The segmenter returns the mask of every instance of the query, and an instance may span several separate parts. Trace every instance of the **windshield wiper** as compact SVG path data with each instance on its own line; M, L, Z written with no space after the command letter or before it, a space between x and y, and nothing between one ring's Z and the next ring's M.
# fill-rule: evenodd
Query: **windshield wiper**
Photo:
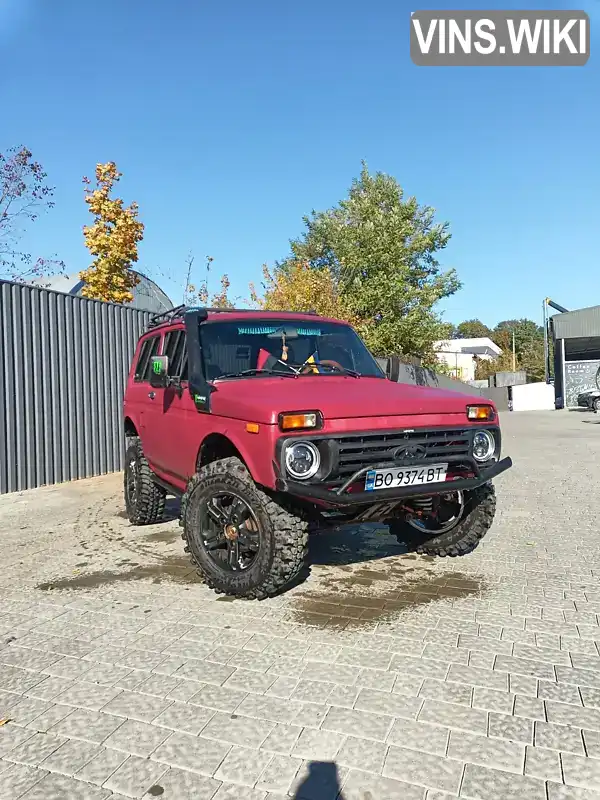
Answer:
M266 374L278 377L280 376L293 378L298 377L293 373L289 373L266 369L249 369L237 372L223 374L218 376L217 380L224 378L241 377L262 374Z
M316 363L319 368L328 368L332 371L319 374L347 374L353 377L357 378L361 377L361 373L349 368L343 367L341 371L337 368L329 364Z

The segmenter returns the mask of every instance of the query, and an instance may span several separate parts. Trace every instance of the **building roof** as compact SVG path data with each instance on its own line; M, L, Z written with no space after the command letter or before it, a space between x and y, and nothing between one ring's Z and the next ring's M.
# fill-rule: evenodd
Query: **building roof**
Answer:
M148 311L154 313L162 313L174 307L173 303L163 290L153 281L142 273L133 271L141 280L132 291L134 301L126 306L141 310ZM50 290L73 295L82 296L82 290L85 284L80 280L78 272L70 275L63 275L47 278L34 279L30 283Z
M502 354L502 350L488 337L482 337L478 338L470 338L445 340L434 342L434 347L438 352L453 353L462 353L476 355L483 355L498 356Z
M591 338L600 336L600 305L597 305L573 311L555 314L550 318L551 324L555 339L586 338Z

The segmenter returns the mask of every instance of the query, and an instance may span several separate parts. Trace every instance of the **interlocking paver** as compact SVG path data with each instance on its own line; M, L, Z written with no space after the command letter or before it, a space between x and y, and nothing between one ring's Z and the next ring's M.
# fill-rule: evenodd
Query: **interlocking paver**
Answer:
M484 710L467 708L461 705L429 700L426 700L418 716L419 721L429 722L470 732L486 734L488 715Z
M585 788L600 789L600 760L581 756L570 753L561 753L561 758L564 780L566 784Z
M378 715L366 712L350 709L332 707L327 713L321 725L322 729L344 734L357 736L363 738L385 741L393 723L393 718L383 715Z
M559 783L548 782L547 786L548 796L548 800L600 800L600 792L592 789L586 789L579 787L569 786Z
M533 740L534 722L529 719L490 711L488 719L488 733L490 737L497 737L520 742L533 744Z
M22 796L22 800L66 800L66 798L77 798L77 800L107 800L107 798L114 797L108 790L99 788L60 774L50 774L44 777Z
M600 549L594 524L600 505L589 478L600 455L580 414L504 415L506 448L516 465L498 481L498 512L492 534L465 559L429 561L403 554L385 532L362 526L360 533L333 533L331 541L369 540L365 550L330 549L329 537L315 540L315 546L343 554L343 569L330 557L326 568L316 564L307 586L261 603L223 602L201 583L170 582L128 581L43 594L34 585L70 575L83 542L100 569L112 570L120 559L155 565L167 552L180 559L176 520L141 532L113 515L122 506L120 475L38 490L18 498L0 496L0 525L9 568L0 578L0 718L10 718L0 735L0 797L28 791L35 800L86 785L92 798L136 796L147 783L146 769L163 771L153 790L168 800L199 796L223 800L278 800L295 793L334 800L341 784L345 800L372 797L432 800L543 797L547 780L548 800L589 800L600 797L597 772L600 755ZM28 504L47 503L62 520L60 546L30 547L31 542L46 542L48 511L28 513L26 533L15 521ZM322 620L304 620L296 597L307 588L328 603L333 591L341 590ZM309 770L316 757L337 764L337 779ZM343 626L322 627L337 612ZM48 754L37 737L59 744ZM101 521L120 534L108 539ZM363 586L360 572L378 577ZM23 540L17 564L10 555ZM121 788L106 787L114 775ZM27 763L11 762L13 751ZM463 594L475 580L479 590Z
M123 723L124 719L100 712L95 712L84 709L75 709L49 730L56 735L89 741L95 743L101 743Z
M39 733L33 733L35 734L3 755L3 759L7 761L30 766L37 766L48 756L60 747L65 741L65 739L57 736Z
M75 775L78 779L99 785L104 784L108 779L127 759L129 754L115 750L102 748L99 752L78 771Z
M110 777L105 783L104 787L114 792L118 792L130 797L139 798L145 795L152 786L157 785L158 780L168 771L165 765L134 756L130 756Z
M432 725L425 722L416 722L412 720L396 719L386 741L390 744L442 756L446 754L450 730L439 725Z
M46 771L29 766L18 764L13 764L7 769L3 770L0 774L0 797L5 798L20 798L25 792L48 774Z
M406 782L385 777L373 776L357 770L351 770L343 785L343 794L344 800L364 800L370 795L378 800L396 800L400 798L404 800L424 800L426 793L425 787L407 784Z
M78 740L67 740L63 744L40 763L41 768L53 772L57 772L67 776L71 776L75 774L98 754L99 750L98 745Z
M462 761L505 770L519 774L523 773L523 768L525 752L525 745L505 740L498 741L488 737L460 732L451 731L447 754L452 758Z
M163 790L160 794L156 793L152 796L164 798L164 800L211 800L221 786L220 782L205 776L177 769L170 769L160 777L157 785Z
M584 708L554 701L545 701L547 717L548 721L551 722L566 725L573 725L582 728L600 731L600 709L588 708Z
M384 776L457 794L463 772L463 765L460 761L397 747L391 746L386 757L383 773Z
M172 731L135 720L127 720L103 742L105 747L119 750L132 755L147 757L161 744L167 739Z
M292 755L302 759L316 761L333 761L336 754L340 748L344 741L344 736L329 730L320 730L304 729L296 742L292 751Z
M541 747L535 747L527 746L525 760L525 774L545 780L550 780L556 782L562 782L562 772L559 753L552 750L546 750Z
M271 754L241 747L233 747L224 758L215 774L215 779L227 782L253 787L263 771L272 758Z
M578 754L583 754L584 750L582 732L580 728L562 724L549 723L538 721L535 724L534 743L536 747L541 747L556 750L572 752Z

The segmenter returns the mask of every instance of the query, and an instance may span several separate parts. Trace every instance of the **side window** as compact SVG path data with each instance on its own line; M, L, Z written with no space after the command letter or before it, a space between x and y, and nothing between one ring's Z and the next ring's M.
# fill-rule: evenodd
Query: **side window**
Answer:
M172 377L178 377L183 380L187 379L187 361L186 336L184 330L174 330L166 332L163 350L163 354L167 356L169 360L169 375Z
M151 364L151 358L158 354L160 340L160 336L153 336L145 340L142 346L135 370L135 376L134 380L137 382L145 382L149 381Z

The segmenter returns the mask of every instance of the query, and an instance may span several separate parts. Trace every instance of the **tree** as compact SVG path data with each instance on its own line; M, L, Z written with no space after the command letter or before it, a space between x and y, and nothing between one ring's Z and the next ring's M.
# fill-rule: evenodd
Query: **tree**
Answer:
M394 178L379 172L371 176L364 162L360 176L353 181L347 197L334 207L322 212L314 212L303 220L307 230L291 243L291 257L276 265L275 278L278 282L298 264L308 264L312 270L320 270L318 280L330 282L336 297L348 314L357 320L356 326L374 355L404 354L423 357L424 363L436 363L432 343L443 337L444 329L435 308L439 301L455 293L461 286L454 270L442 272L436 256L449 242L448 225L434 223L434 209L419 205L413 196L405 200L403 190Z
M481 338L486 337L490 338L492 335L492 330L478 319L472 319L460 323L457 327L458 338Z
M322 315L356 323L352 312L338 292L331 271L326 267L313 267L307 262L289 260L284 267L277 267L271 272L265 264L263 267L263 285L264 295L260 297L251 283L250 287L251 299L254 305L265 310L284 310L302 312L315 311Z
M138 243L143 239L144 225L138 219L138 207L135 202L125 207L122 199L109 197L114 185L122 176L113 161L105 164L97 164L95 172L97 188L89 189L90 182L88 178L84 178L86 202L95 219L92 225L83 227L83 231L86 247L95 258L88 269L80 273L79 277L85 284L81 294L85 297L118 303L130 303L133 299L132 289L139 283L139 278L132 270L132 266L138 259Z
M34 161L31 151L24 147L17 147L0 154L0 276L15 281L21 281L64 270L64 263L55 259L47 259L39 257L34 260L31 254L21 251L18 247L18 243L27 225L36 221L40 214L53 208L54 188L46 183L47 174L39 162Z

